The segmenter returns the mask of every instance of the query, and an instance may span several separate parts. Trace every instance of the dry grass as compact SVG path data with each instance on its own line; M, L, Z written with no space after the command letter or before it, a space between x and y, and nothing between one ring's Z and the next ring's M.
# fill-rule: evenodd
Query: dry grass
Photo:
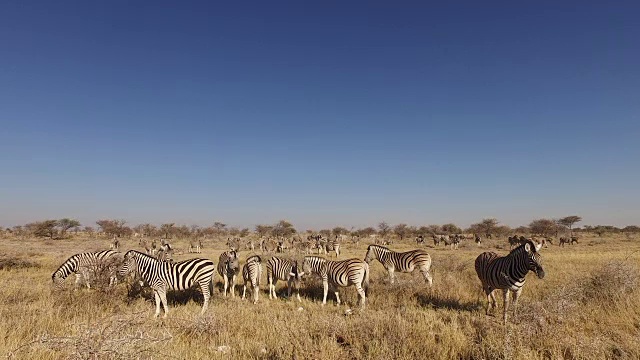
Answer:
M108 248L108 240L70 240L47 242L32 240L3 240L0 246L0 355L15 359L170 359L249 358L272 359L378 359L382 358L481 359L640 359L640 293L637 288L639 280L640 243L625 238L587 239L581 244L561 248L555 246L542 250L547 278L540 280L531 275L520 300L518 318L511 317L506 327L501 324L502 300L495 316L484 316L485 302L472 263L479 253L488 249L502 253L508 251L505 240L486 243L479 247L467 242L457 251L429 248L433 258L434 289L428 289L420 275L398 274L397 283L391 286L380 263L373 263L367 310L345 315L345 309L358 303L354 288L341 289L341 297L346 304L336 308L331 292L328 306L319 305L323 291L318 280L305 280L302 303L283 299L269 301L263 281L259 304L237 298L222 298L217 287L207 314L199 316L202 298L198 291L169 294L170 314L167 320L153 319L153 295L134 281L111 288L104 284L96 289L72 291L71 278L65 291L51 292L51 273L73 253ZM216 260L225 247L222 241L206 244L202 254L181 254L176 260L200 257ZM354 248L348 244L342 257L364 258L366 243ZM138 248L137 241L123 241L122 249ZM177 241L175 247L187 249L188 241ZM279 294L285 294L285 284L279 283ZM409 249L415 245L403 244L394 248ZM105 268L95 272L105 278ZM241 260L250 253L242 251Z

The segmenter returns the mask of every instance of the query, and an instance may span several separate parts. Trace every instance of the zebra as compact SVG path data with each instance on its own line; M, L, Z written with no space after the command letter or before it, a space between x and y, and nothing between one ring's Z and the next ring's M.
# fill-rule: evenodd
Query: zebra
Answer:
M433 236L432 234L432 238L434 243L434 247L437 247L441 241L441 238L438 236L434 234Z
M341 303L337 287L345 287L355 285L357 293L360 297L360 306L364 309L366 298L366 292L368 288L369 280L369 265L364 261L355 258L339 261L333 261L317 256L305 256L303 264L303 273L314 273L322 278L324 291L322 305L326 305L329 283L336 287L334 293L336 297L337 306Z
M155 254L158 259L162 261L173 261L173 253L174 251L172 247L169 243L162 240L162 244Z
M192 241L190 241L189 246L188 252L191 253L201 253L202 244L201 240L196 241L198 242Z
M570 245L573 245L574 243L578 244L578 237L576 236L571 236L570 239Z
M236 250L230 250L225 252L224 252L219 256L219 260L217 270L219 274L224 280L224 294L225 298L230 284L230 292L232 297L235 297L235 288L236 278L239 271L239 259Z
M211 260L199 258L190 259L175 263L169 262L163 262L149 255L133 250L129 250L125 255L125 261L119 272L119 276L125 276L131 272L136 271L139 275L154 291L156 308L155 317L158 317L160 313L160 305L162 304L164 308L164 318L166 318L169 311L166 296L167 289L180 290L186 290L198 283L204 297L204 302L201 314L204 314L208 307L215 269L215 265Z
M423 250L414 250L406 252L396 252L382 246L373 244L368 246L367 252L364 261L369 265L374 259L379 261L386 269L389 275L391 284L393 284L395 280L394 272L397 271L405 273L410 273L417 269L421 272L430 287L434 284L430 271L432 260L429 254Z
M508 241L511 249L520 245L527 240L524 236L517 237L519 236L515 235L513 236L508 237Z
M496 309L497 303L493 290L499 289L503 289L504 307L503 320L506 325L509 297L509 292L512 292L514 306L514 317L516 313L517 302L525 282L525 278L529 271L535 272L539 279L543 279L545 275L540 254L541 244L535 244L532 240L528 240L513 250L507 256L500 256L493 252L484 252L477 257L475 261L475 269L488 300L488 305L486 311L487 316L492 306Z
M473 237L475 238L475 242L477 245L481 245L481 239L480 235L477 234Z
M113 250L118 251L119 247L119 240L115 237L114 236L110 245L110 249Z
M299 289L300 289L301 278L305 273L299 271L298 262L291 260L274 256L267 261L267 280L269 288L269 298L277 299L275 288L278 280L287 280L287 297L291 296L292 283L295 286L297 294L296 295L298 301L301 301Z
M565 244L570 244L570 238L564 237L560 237L559 240L559 245L560 247L564 247Z
M306 241L297 242L295 243L294 248L298 253L310 254L312 251L313 245L314 244L310 241L304 240Z
M419 235L415 240L416 240L416 245L423 244L424 242L424 237L423 235Z
M248 258L242 270L242 274L244 282L243 292L242 299L245 299L246 292L247 288L247 284L250 284L254 293L253 298L253 303L256 304L258 300L259 294L259 290L260 280L262 272L262 268L261 259L259 255L253 255Z
M340 243L337 241L333 240L321 240L316 242L316 247L318 250L318 254L319 254L323 253L328 255L331 251L335 252L336 256L336 258L339 257L340 253Z
M97 270L94 268L103 264L108 265L108 261L112 260L115 255L119 254L119 252L112 250L101 250L103 251L80 253L69 257L52 275L52 281L54 288L59 289L61 288L64 281L71 273L75 274L76 278L75 283L77 287L83 280L88 289L90 286L89 275L90 270ZM110 285L114 285L116 281L115 273L110 278Z

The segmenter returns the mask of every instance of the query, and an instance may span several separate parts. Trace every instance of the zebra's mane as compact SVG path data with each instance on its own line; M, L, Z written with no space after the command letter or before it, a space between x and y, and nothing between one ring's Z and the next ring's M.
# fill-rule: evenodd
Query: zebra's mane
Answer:
M510 251L509 255L514 254L517 252L526 252L524 249L524 248L528 243L533 253L537 253L538 251L536 245L533 241L534 240L527 240L514 249Z
M308 259L312 259L312 260L314 259L319 260L323 262L329 261L326 258L318 256L305 256L305 260Z
M375 247L389 251L393 251L392 250L384 246L376 244L370 244L368 247L368 249L372 247Z
M261 262L262 260L260 256L258 255L253 255L249 257L248 257L246 261L247 262L254 261Z

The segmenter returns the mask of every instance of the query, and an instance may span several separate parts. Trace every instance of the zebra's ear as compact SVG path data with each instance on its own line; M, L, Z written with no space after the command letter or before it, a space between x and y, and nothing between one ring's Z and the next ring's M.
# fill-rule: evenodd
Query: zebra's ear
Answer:
M542 243L539 243L535 245L536 251L536 252L540 250L542 247Z
M528 241L525 245L525 251L529 253L531 252L531 247L529 242Z

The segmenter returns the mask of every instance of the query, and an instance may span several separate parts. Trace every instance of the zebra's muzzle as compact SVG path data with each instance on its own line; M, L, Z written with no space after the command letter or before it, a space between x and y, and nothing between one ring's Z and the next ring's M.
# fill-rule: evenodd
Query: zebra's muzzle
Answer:
M536 270L536 274L539 279L543 279L545 275L545 271L541 268L539 268Z

